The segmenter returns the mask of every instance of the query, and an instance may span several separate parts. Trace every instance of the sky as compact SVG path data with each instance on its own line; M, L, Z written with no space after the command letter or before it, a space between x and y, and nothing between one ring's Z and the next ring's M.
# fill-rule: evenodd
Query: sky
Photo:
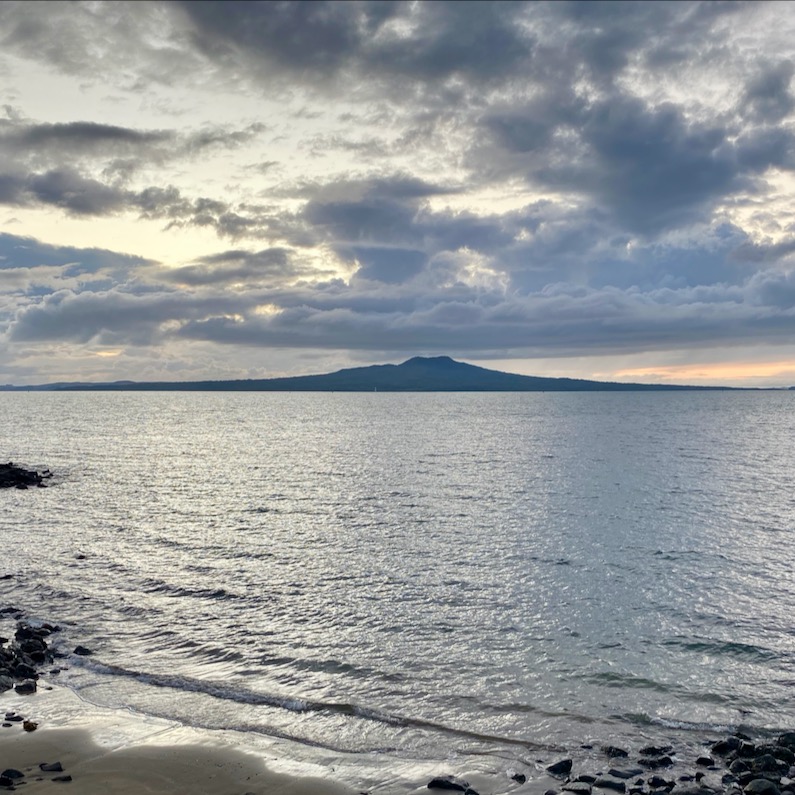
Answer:
M510 372L639 382L787 386L795 383L795 4L781 2L313 2L144 2L0 2L0 383L25 384L76 381L268 378L439 355Z

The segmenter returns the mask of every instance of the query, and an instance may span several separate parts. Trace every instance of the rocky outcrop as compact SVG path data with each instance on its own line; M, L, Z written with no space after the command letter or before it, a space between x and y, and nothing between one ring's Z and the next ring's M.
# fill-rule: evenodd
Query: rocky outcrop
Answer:
M47 624L33 626L24 621L17 621L14 640L10 642L7 638L0 638L0 690L8 690L12 688L18 693L27 695L36 692L37 668L51 662L53 658L46 641L51 633L58 631L58 627Z
M52 473L47 469L40 473L34 470L29 470L15 465L11 462L0 464L0 488L9 488L26 489L32 487L37 487L41 488L46 487L44 481L52 477Z

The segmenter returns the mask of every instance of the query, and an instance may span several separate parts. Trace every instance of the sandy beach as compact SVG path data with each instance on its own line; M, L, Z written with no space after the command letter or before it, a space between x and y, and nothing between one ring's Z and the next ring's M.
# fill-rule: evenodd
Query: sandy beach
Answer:
M236 795L265 793L347 795L356 791L327 777L276 772L263 756L240 748L227 733L200 731L161 720L117 710L103 709L87 704L66 689L55 687L30 696L20 696L10 692L3 695L2 705L6 714L15 713L39 723L35 731L25 731L21 722L16 721L0 729L0 767L24 772L25 792L51 791L56 784L70 787L83 795L141 793L152 795L195 795L205 793ZM57 766L63 770L43 771L41 765Z
M16 715L39 724L33 732L26 732L20 719L0 728L0 773L10 768L22 772L25 793L50 792L58 785L85 795L356 795L365 792L407 795L428 792L427 783L435 776L453 774L468 781L480 795L509 792L525 795L539 795L557 782L544 774L520 784L487 765L481 769L458 770L454 762L368 759L363 762L329 752L312 753L287 741L231 731L212 731L185 726L174 722L121 709L111 709L90 704L69 689L41 679L37 693L26 697L10 691L0 695L1 715ZM43 771L40 766L60 763L61 770Z

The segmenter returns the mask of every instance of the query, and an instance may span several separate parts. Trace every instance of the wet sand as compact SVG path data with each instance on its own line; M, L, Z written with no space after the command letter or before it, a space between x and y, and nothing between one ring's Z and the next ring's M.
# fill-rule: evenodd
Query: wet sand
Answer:
M27 793L52 792L57 785L82 795L142 795L227 795L311 795L353 795L356 791L336 781L314 775L288 774L274 771L263 756L237 747L228 733L203 731L119 710L105 710L87 705L70 692L56 688L27 697L8 693L0 697L4 713L14 712L39 723L35 731L25 732L22 722L13 721L11 726L0 728L0 769L11 768L25 774L14 783L26 782L22 790ZM59 763L62 770L42 771L39 765Z

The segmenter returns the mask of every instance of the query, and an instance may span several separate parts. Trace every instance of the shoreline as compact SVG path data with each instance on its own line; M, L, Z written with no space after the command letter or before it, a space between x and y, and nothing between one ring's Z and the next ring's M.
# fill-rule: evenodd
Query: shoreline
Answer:
M52 684L43 676L37 692L27 695L9 691L1 695L5 716L16 715L0 727L0 768L24 774L5 789L18 789L24 781L24 792L51 792L54 784L71 785L83 795L393 795L416 795L440 789L470 795L669 795L795 795L795 733L788 733L775 740L761 740L759 745L741 734L703 740L701 756L688 749L680 755L670 745L629 750L610 746L579 746L573 753L540 760L522 772L494 768L495 759L473 764L461 758L420 762L368 755L366 759L346 759L344 755L328 753L309 763L288 741L229 730L202 729L128 710L94 705L66 686ZM23 718L37 724L33 731L23 729ZM55 768L42 771L42 764Z
M225 732L194 729L174 722L113 709L93 706L68 689L43 682L37 694L27 696L9 692L1 696L5 714L15 713L35 721L38 725L34 731L25 731L20 720L0 729L0 765L25 774L14 783L25 782L24 792L51 791L54 782L77 785L81 794L108 793L115 795L138 793L185 795L200 793L230 793L258 795L268 793L338 795L352 795L355 790L314 771L287 773L273 769L270 756L254 752ZM63 769L42 770L41 764Z

